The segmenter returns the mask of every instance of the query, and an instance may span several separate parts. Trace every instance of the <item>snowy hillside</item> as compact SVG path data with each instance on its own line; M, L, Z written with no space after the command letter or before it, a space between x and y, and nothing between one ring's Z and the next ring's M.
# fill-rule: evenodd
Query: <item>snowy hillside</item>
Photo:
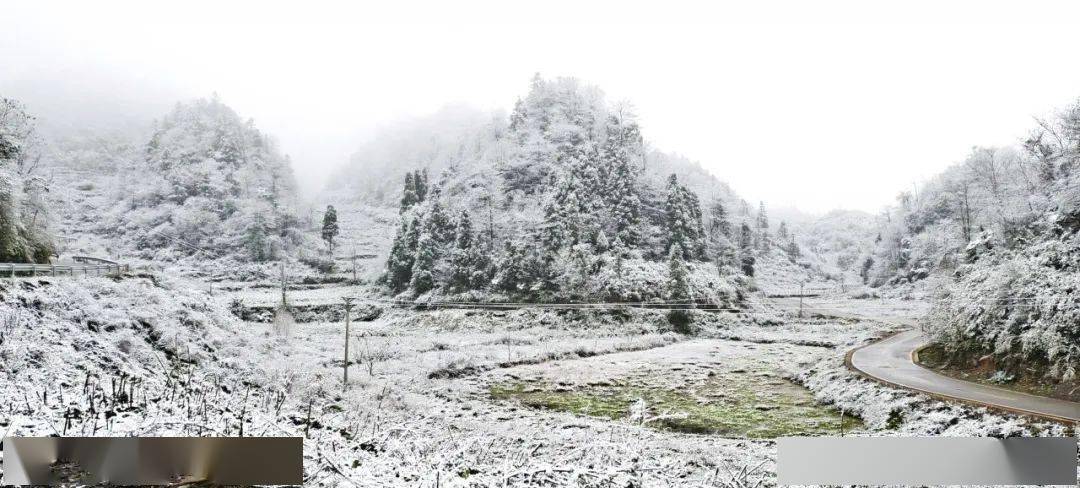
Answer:
M245 120L215 97L180 103L152 125L139 130L90 129L56 133L45 143L40 172L51 190L46 198L56 224L57 248L62 256L90 255L154 265L175 264L197 274L232 268L256 276L273 275L275 266L261 265L285 257L290 260L318 261L319 247L301 253L302 242L317 241L300 199L288 157L280 153L272 137L257 129L252 120ZM299 265L297 273L310 273L307 265Z
M997 360L990 370L1003 378L1031 377L1056 381L1074 381L1080 360L1075 278L1078 233L1080 229L1080 173L1080 102L1064 109L1055 119L1042 122L1018 147L975 148L969 158L932 180L915 194L902 193L897 207L892 209L868 266L871 283L892 288L910 288L933 282L927 288L935 293L935 308L925 323L928 331L948 352L954 364L966 364L984 357Z
M385 282L394 293L407 292L411 297L457 295L462 299L661 301L693 300L721 304L735 304L735 290L753 288L755 259L766 263L767 275L757 274L766 284L797 287L799 283L837 279L814 254L802 258L794 237L783 225L770 228L764 205L752 211L730 188L693 161L649 148L628 105L609 105L600 90L574 79L545 80L537 76L510 114L484 114L459 107L449 107L428 118L410 121L375 138L360 150L332 186L333 193L350 192L357 197L336 205L398 208L401 218L387 259ZM674 299L668 275L675 246L692 276L691 289ZM779 261L801 262L799 266L781 266Z

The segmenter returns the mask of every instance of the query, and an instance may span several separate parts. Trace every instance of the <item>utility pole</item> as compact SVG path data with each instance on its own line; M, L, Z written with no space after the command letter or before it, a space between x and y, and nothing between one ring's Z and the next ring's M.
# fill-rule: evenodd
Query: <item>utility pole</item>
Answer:
M804 283L800 282L799 303L799 308L798 317L802 319L803 313L803 291Z
M350 249L351 263L352 267L353 281L356 282L357 280L356 252L355 246L351 246Z
M284 308L286 305L286 286L285 263L283 259L280 266L281 274L281 291L282 307Z
M350 312L353 304L351 303L356 299L353 297L344 297L345 317L344 355L343 384L345 390L348 386L349 346L348 348L350 332Z

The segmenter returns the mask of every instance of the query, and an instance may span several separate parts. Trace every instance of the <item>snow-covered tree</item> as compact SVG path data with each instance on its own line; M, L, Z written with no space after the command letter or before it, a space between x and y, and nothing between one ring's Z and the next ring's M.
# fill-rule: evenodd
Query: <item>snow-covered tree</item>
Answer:
M666 287L666 295L669 301L685 303L690 300L689 272L681 248L677 246L673 246L670 252L668 262L668 277Z
M770 242L768 233L769 223L764 202L759 202L759 206L755 221L756 230L755 234L755 238L758 244L757 248L762 251L768 251Z
M747 276L754 276L754 271L755 258L753 251L753 232L748 223L744 221L740 226L739 249L738 257L741 271Z
M44 202L44 195L48 190L43 179L36 174L36 157L32 156L37 141L32 117L18 101L0 97L0 261L13 262L47 262L54 251L53 240L49 229L48 210Z
M666 295L672 308L667 315L669 321L677 331L687 333L689 329L690 314L685 308L690 308L689 302L693 299L690 292L689 272L680 247L674 245L670 251L668 262L668 274L666 286Z
M427 219L421 232L417 243L411 276L410 287L417 294L425 293L435 287L437 280L435 275L437 262L440 257L440 245L436 236L436 231L431 224L431 220Z
M684 186L680 184L676 175L672 174L668 177L667 194L665 205L665 218L667 234L667 243L666 248L669 255L671 247L676 246L680 248L681 256L692 259L704 257L705 249L705 238L700 203L696 195Z
M339 229L336 210L332 205L328 205L323 218L321 236L323 240L327 242L330 253L333 256L334 240L339 233Z
M494 279L494 284L497 289L508 292L518 292L528 287L528 273L526 261L526 253L524 249L518 246L511 240L507 240L504 244L504 249L496 263L496 275Z
M641 204L636 185L641 160L642 140L638 126L627 115L623 117L611 116L608 121L607 136L602 148L601 155L604 166L604 192L611 223L609 227L613 232L613 236L619 239L627 246L637 246L641 238L640 220Z
M403 213L411 208L418 203L420 200L417 194L417 186L412 172L407 172L405 176L404 187L400 203L400 212Z
M417 246L419 239L421 223L418 216L414 215L407 219L403 218L396 234L389 254L386 268L387 276L387 281L392 290L399 292L404 290L410 285Z
M483 286L475 276L477 272L482 272L479 266L478 246L474 239L471 221L468 211L463 210L457 222L454 245L451 256L451 267L449 284L452 289L463 290L469 289L474 286Z

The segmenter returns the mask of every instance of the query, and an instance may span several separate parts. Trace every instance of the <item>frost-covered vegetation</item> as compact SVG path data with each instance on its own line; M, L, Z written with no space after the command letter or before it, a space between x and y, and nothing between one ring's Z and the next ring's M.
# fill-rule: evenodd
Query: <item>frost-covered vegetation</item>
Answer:
M1038 119L1038 127L1019 145L995 148L975 147L965 161L953 166L915 191L900 193L897 206L886 210L887 223L876 238L877 246L867 270L867 280L875 285L907 283L920 280L935 272L951 272L974 257L981 249L996 248L1015 249L1031 245L1061 233L1074 231L1078 178L1076 168L1080 152L1080 104L1073 104L1051 119Z
M272 137L256 128L252 119L245 120L216 97L179 103L159 120L141 129L56 132L41 144L36 156L40 181L52 190L40 198L42 207L52 209L61 236L55 246L62 259L73 253L158 263L187 263L190 268L210 269L209 263L221 261L219 268L242 268L288 257L293 262L302 254L316 260L320 249L301 253L304 241L316 239L306 233L307 219L300 216L301 204L289 159L279 151ZM43 211L37 219L48 222Z
M245 121L216 98L179 104L156 124L152 135L143 147L139 160L132 161L131 170L142 175L141 183L113 209L106 226L134 248L158 259L160 253L169 258L169 252L187 256L203 248L213 257L228 255L254 261L273 259L300 241L296 211L296 187L288 157L280 154L271 138L255 128L253 121Z
M936 292L934 309L925 324L928 331L956 361L969 361L991 354L1001 371L1017 373L1027 369L1055 380L1074 380L1080 360L1080 331L1076 291L1080 197L1077 165L1080 160L1080 103L1076 103L1049 120L1038 119L1038 127L1017 147L975 148L969 157L926 184L918 193L902 193L897 207L889 210L888 222L879 236L874 254L864 263L865 277L871 284L904 288L932 282Z
M274 334L270 324L242 323L230 313L227 296L215 296L159 274L117 279L1 281L0 355L6 363L0 388L0 421L8 435L240 435L304 437L305 486L405 486L417 484L448 486L772 486L775 469L773 436L786 432L840 432L842 407L846 435L1065 435L1061 429L947 405L867 382L842 367L840 352L882 330L883 324L818 319L802 322L782 313L771 316L784 325L770 325L745 314L716 314L703 322L702 338L690 341L669 331L661 312L635 309L616 314L588 311L512 310L391 311L372 322L353 323L349 389L341 385L342 323L306 323L287 338ZM565 395L585 395L597 388L617 388L630 403L603 418L573 409L533 409L511 397L492 397L493 387L538 376ZM687 424L751 429L743 440L724 435L691 435L670 429ZM785 409L812 411L818 420L784 418ZM815 404L781 376L808 386L821 403ZM803 344L813 337L828 339L829 344ZM665 394L675 388L701 397ZM767 418L767 426L752 423Z
M50 215L46 203L47 183L40 173L41 154L40 139L35 135L34 119L22 104L12 99L0 97L0 262L48 262L54 251L54 240L50 226Z
M962 265L957 271L957 282L941 290L927 319L928 329L935 340L944 346L954 362L968 362L987 354L993 355L997 372L1013 377L1022 376L1033 370L1055 380L1076 381L1080 360L1080 274L1080 237L1074 229L1062 235L1013 250L986 251L974 263Z
M723 307L738 306L738 294L751 288L757 259L772 257L795 261L801 253L785 223L771 229L764 203L754 212L726 186L687 160L648 149L633 111L625 104L608 105L599 89L568 78L546 80L536 76L527 95L518 101L509 116L481 116L450 108L426 121L414 123L404 136L382 138L358 153L339 184L353 186L366 201L400 208L398 230L388 256L383 281L393 293L414 297L454 296L469 300L697 302ZM681 290L671 270L687 269L689 289ZM405 180L400 191L369 174ZM442 127L449 123L461 123L464 127Z

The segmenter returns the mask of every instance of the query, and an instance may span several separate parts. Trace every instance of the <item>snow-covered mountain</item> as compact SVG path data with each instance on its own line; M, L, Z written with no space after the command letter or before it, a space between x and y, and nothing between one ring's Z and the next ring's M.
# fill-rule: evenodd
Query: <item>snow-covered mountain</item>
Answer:
M458 106L448 107L430 117L408 121L388 129L361 148L334 181L331 190L355 195L353 204L400 208L397 236L387 260L386 284L397 293L475 293L553 299L671 300L667 273L674 246L703 288L688 293L698 299L727 303L729 291L750 285L755 259L795 261L799 252L786 233L781 237L761 209L742 200L731 188L692 160L650 148L640 131L636 116L626 105L607 103L600 89L570 78L546 80L538 76L510 113L482 113ZM780 269L799 271L801 278L781 279L795 283L825 276L814 263Z

